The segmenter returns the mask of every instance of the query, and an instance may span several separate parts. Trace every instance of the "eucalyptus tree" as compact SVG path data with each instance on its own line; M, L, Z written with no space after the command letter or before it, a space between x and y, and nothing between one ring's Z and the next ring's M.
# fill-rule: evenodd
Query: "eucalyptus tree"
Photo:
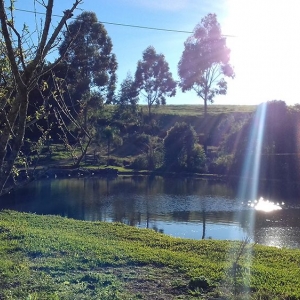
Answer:
M23 144L25 131L28 121L27 116L29 100L29 94L38 84L39 78L45 73L44 64L46 56L57 47L61 32L82 0L75 0L70 9L64 11L63 15L54 27L52 18L53 12L54 0L42 1L34 1L37 7L39 4L45 11L45 16L41 22L41 31L37 33L36 45L34 43L35 39L32 39L26 25L20 31L15 21L14 0L9 1L10 5L4 0L0 0L0 16L1 30L0 34L1 46L1 74L0 113L0 194L2 194L8 189L12 188L14 182L10 180L16 160ZM36 24L36 28L40 28L38 24Z
M215 14L207 14L195 28L193 34L188 38L184 44L184 50L178 65L178 72L180 79L179 85L183 92L190 90L194 90L197 94L197 96L203 99L205 114L207 113L207 103L209 102L213 103L215 95L225 95L227 92L227 83L224 77L229 77L233 78L235 74L233 68L229 63L230 57L230 50L226 44L226 39L222 34L220 25Z
M128 73L126 77L121 84L119 92L114 102L117 106L115 117L116 118L120 120L125 120L127 123L131 121L132 122L136 122L138 117L138 99L139 101L138 94L139 94L135 85L132 77L130 73Z
M103 24L99 22L94 12L83 12L72 22L64 32L64 39L59 48L60 55L63 56L68 68L68 84L72 85L74 91L73 96L78 101L79 107L84 111L84 126L86 127L89 108L93 108L94 111L98 109L90 99L91 91L96 91L101 95L102 101L108 103L112 102L114 94L116 82L116 76L117 64L115 55L112 52L113 44Z
M163 54L157 54L155 49L153 46L149 46L143 53L143 59L138 61L137 68L135 75L135 85L139 92L143 96L147 103L149 116L151 116L151 109L154 104L158 105L162 104L162 105L166 104L166 97L171 97L175 96L176 92L176 81L173 79L172 74L169 70L169 66Z

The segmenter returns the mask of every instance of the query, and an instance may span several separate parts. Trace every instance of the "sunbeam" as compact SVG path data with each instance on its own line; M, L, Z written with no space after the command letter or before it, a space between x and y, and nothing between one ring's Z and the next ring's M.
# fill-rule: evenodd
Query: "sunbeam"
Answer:
M267 103L263 103L259 105L255 114L253 123L252 127L250 131L250 137L245 155L245 159L241 176L241 179L239 187L238 195L240 199L257 199L259 177L262 147L263 142Z
M241 201L258 199L258 192L260 171L262 148L264 136L264 132L266 115L267 103L263 103L259 105L256 112L251 126L249 132L249 136L248 143L246 149L240 183L239 184L238 197ZM255 209L251 209L248 213L247 220L248 218L248 236L244 239L252 240L254 236L255 214ZM251 246L245 248L245 252L247 259L247 267L250 271L252 262L252 255ZM250 280L250 272L247 272L247 274L244 274L244 281L247 282ZM243 293L248 295L248 291L246 287L243 287ZM240 221L244 216L240 211L238 218Z

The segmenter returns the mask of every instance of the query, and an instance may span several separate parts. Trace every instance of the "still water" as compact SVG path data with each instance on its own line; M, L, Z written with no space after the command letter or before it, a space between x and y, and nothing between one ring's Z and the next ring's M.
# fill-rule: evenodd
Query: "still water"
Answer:
M115 221L142 228L149 228L176 237L196 239L218 239L241 240L247 237L253 242L278 247L300 248L300 207L286 203L286 199L278 199L272 205L278 209L267 209L257 210L254 199L237 199L236 190L221 182L198 179L188 179L153 177L155 178L120 176L112 179L92 178L46 179L34 182L2 199L0 209L9 209L40 214L52 214L77 219L93 221Z

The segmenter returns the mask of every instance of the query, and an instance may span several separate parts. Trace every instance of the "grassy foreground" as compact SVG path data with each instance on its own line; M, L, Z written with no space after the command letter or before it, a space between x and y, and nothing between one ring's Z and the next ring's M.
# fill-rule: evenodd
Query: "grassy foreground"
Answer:
M235 242L206 240L198 241L173 238L145 229L139 229L116 223L92 222L80 221L53 216L40 216L3 210L0 214L0 299L275 299L300 299L300 250L280 249L248 244L241 248L241 243Z

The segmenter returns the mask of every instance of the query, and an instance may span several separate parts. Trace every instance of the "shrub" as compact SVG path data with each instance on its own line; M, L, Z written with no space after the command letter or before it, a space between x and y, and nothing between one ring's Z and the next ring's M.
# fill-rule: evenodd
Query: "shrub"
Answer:
M204 150L202 146L196 143L192 151L191 160L192 171L206 171L206 155Z
M136 157L131 165L131 168L134 169L140 170L143 169L147 169L148 167L148 160L146 155L145 154L141 154Z
M233 155L231 154L227 155L222 155L218 157L218 158L214 160L210 167L210 171L214 173L221 174L227 174L231 168L233 160Z

